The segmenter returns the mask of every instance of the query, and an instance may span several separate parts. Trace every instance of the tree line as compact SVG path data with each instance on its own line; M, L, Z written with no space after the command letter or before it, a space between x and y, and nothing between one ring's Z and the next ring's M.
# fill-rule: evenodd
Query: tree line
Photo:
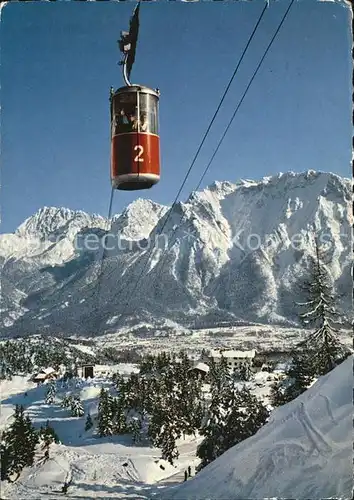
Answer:
M70 372L73 364L94 362L95 357L71 346L66 342L48 338L44 339L40 338L35 340L27 339L8 340L0 343L0 379L12 379L13 375L17 375L21 374L26 375L50 366L57 370L62 365L67 366Z

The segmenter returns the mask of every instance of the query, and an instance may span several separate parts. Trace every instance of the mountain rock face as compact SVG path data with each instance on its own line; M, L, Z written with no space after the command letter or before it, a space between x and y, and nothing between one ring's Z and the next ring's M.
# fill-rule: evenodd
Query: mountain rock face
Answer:
M298 286L307 276L311 256L314 256L314 233L325 250L327 266L337 291L342 310L348 315L351 308L351 181L330 173L308 171L301 174L290 172L256 181L216 182L203 191L193 193L185 203L178 202L172 209L147 200L138 199L110 222L102 217L65 209L44 208L28 219L12 234L0 235L0 259L3 281L1 309L3 335L20 335L31 333L55 333L97 335L107 332L117 332L122 326L165 320L188 327L208 323L251 321L281 324L296 324L298 312L294 303L300 299Z

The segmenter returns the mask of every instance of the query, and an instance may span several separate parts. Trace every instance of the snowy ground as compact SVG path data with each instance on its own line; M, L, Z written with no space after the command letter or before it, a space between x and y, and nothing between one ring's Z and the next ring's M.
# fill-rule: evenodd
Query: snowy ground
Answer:
M274 412L267 431L262 429L250 439L227 452L206 469L183 484L185 470L191 465L192 475L197 464L196 449L201 438L188 437L178 443L180 457L173 467L161 458L161 450L149 447L133 445L130 438L126 436L96 438L91 431L84 432L85 417L71 417L69 410L61 408L60 401L67 390L61 381L57 382L57 396L54 405L44 404L46 386L38 386L24 377L15 377L10 381L2 381L0 386L2 399L0 429L9 424L15 404L23 404L36 426L44 424L48 418L60 438L61 444L51 446L49 462L38 462L34 467L25 469L16 484L2 483L1 500L39 499L43 498L58 499L63 497L61 490L65 480L72 479L66 497L75 499L115 498L184 500L229 499L275 497L290 498L329 498L329 496L305 495L310 491L317 492L322 491L311 478L327 478L323 491L334 491L328 477L334 462L339 476L336 487L349 489L345 465L351 454L345 439L351 439L349 406L351 409L351 359L345 362L345 369L336 369L337 376L321 378L305 395L301 396L302 406L296 400ZM88 411L94 416L97 411L98 397L101 387L110 387L109 381L103 377L72 384L71 390L80 393L86 415ZM271 384L278 375L274 373L258 372L252 381L245 384L267 404ZM137 370L135 365L122 363L119 367L122 374ZM287 469L293 470L289 489L282 480ZM298 488L299 496L289 495L294 484ZM301 477L307 478L302 491L299 485ZM272 495L272 484L277 485L278 491ZM240 473L244 479L240 482Z
M149 498L164 487L177 484L184 479L184 472L190 465L193 472L198 462L195 455L197 445L201 438L188 437L177 442L180 456L174 467L160 458L161 450L149 447L133 445L129 437L121 436L97 438L92 435L92 431L84 431L85 417L71 417L69 410L60 407L60 401L66 391L61 381L57 382L57 396L54 404L48 405L44 403L47 385L38 386L28 381L27 377L14 377L12 381L2 381L1 386L2 404L0 422L0 430L9 424L15 404L23 404L30 417L37 427L49 420L62 442L58 445L52 445L50 452L50 460L44 463L40 462L41 456L36 457L39 461L34 467L25 469L16 484L2 483L1 499L15 499L62 498L61 488L67 478L72 478L72 483L67 492L67 498ZM92 416L96 414L99 393L102 386L109 387L109 382L101 377L88 382L84 381L71 388L79 393L84 405L86 415L89 410ZM134 370L134 365L120 365L122 374Z

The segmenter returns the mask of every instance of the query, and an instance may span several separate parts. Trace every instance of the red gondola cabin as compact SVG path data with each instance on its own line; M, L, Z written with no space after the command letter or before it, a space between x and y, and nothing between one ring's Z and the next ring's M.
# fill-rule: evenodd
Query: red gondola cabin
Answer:
M132 85L119 88L111 96L111 179L112 187L119 190L138 190L150 188L160 180L160 150L158 130L158 110L159 92L144 86Z

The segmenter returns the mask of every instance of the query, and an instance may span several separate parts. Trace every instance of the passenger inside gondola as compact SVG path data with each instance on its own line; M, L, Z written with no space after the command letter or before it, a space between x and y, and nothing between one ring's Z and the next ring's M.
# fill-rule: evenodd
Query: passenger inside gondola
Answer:
M148 125L147 118L147 114L144 112L142 113L141 114L140 131L145 132L147 131Z
M132 114L129 115L129 119L130 125L132 131L136 131L138 130L139 120L138 120L136 115L132 113Z
M118 112L118 113L115 118L115 133L122 133L131 131L132 127L132 124L131 113L130 113L122 108Z
M127 124L128 122L128 120L125 112L124 109L121 109L120 111L120 115L121 121L123 124Z

